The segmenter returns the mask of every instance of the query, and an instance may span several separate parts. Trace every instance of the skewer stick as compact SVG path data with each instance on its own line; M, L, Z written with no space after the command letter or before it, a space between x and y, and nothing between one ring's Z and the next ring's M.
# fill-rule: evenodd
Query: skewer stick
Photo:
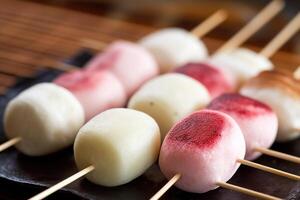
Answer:
M242 187L231 184L224 182L217 182L216 185L220 187L238 192L251 196L261 199L272 200L281 200L280 198L276 197L266 194L252 190ZM160 189L155 195L150 198L150 200L157 200L172 186L179 180L181 176L180 174L175 174L165 185L165 186Z
M270 57L284 44L299 30L300 26L300 11L277 35L261 50L259 54L264 56L268 58Z
M300 80L300 66L298 66L298 68L294 71L293 76L296 80Z
M281 200L281 198L276 197L259 192L242 187L234 185L229 183L221 182L217 182L216 185L217 185L224 188L228 189L245 194L251 196L255 197L256 198L270 200Z
M155 195L150 198L150 200L157 200L165 193L180 179L181 175L182 174L177 174L175 175L160 189Z
M238 159L237 162L250 167L264 171L281 176L294 180L298 181L300 180L300 176L293 174L280 170L270 167L266 166L246 160L240 159ZM281 199L276 197L275 197L265 194L234 185L227 183L222 182L218 182L217 185L221 187L246 194L252 196L263 199L277 200ZM156 200L160 198L167 190L179 180L181 176L180 174L176 174L173 178L169 180L167 184L158 191L150 200Z
M284 160L292 162L299 164L300 164L300 157L294 156L284 153L280 152L265 148L260 147L256 147L255 150L263 154L264 154L274 157Z
M239 46L243 43L263 26L268 22L278 13L284 8L284 2L281 0L273 0L256 15L250 22L239 31L215 52L217 53L223 51L229 51L234 49Z
M201 23L190 31L191 33L199 38L203 37L205 35L216 27L221 23L226 20L228 15L226 11L222 9L216 12Z
M0 145L0 152L1 152L16 144L21 141L21 138L19 137L15 137L17 138L13 138Z
M244 165L261 170L267 172L278 175L278 176L282 176L290 179L298 181L300 180L300 176L293 174L280 170L270 167L259 164L251 161L240 159L239 159L236 161Z
M51 64L47 65L47 64L45 65L50 66L50 68L58 69L66 72L71 71L77 70L78 68L79 67L70 64L64 63L57 63L55 64ZM21 141L21 137L17 137L9 140L2 144L0 144L0 152L1 152L16 144ZM6 92L7 88L8 87L1 87L0 90L0 95L4 94Z
M39 200L43 199L60 189L67 185L84 176L89 173L95 169L95 167L91 165L83 169L77 173L62 181L42 192L29 199L30 200Z
M256 147L254 150L266 155L270 156L284 160L299 164L300 164L300 157L291 155L286 153L284 153L277 151L261 147ZM300 80L300 65L293 73L293 75L294 79L299 80Z
M60 62L49 62L51 63L46 64L48 63L44 64L44 65L50 68L60 70L66 72L68 72L73 71L78 69L80 67L71 64Z
M225 20L227 19L227 12L224 10L222 9L217 11L197 26L191 30L191 33L199 38L203 37L206 34L212 30ZM101 50L107 46L107 43L98 41L91 39L82 39L81 42L82 46L88 48L96 50Z

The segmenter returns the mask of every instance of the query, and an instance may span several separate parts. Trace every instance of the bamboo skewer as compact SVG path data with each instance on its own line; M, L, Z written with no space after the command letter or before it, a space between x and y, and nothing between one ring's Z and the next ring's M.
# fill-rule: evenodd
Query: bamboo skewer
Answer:
M199 36L205 34L211 30L212 30L212 28L216 26L220 23L225 20L227 16L226 15L224 11L220 10L221 11L218 11L202 23L195 29L194 30L193 34L197 34L197 36ZM83 170L79 171L80 175L78 175L78 173L70 177L55 185L41 193L34 197L29 200L38 200L44 198L63 187L81 177L85 175L91 171L94 170L94 167L92 166L89 167L93 168L85 172L81 173ZM93 42L89 44L90 41L85 41L85 44L91 46L92 46L92 44L94 49L95 47ZM200 28L205 30L201 31L200 31ZM101 48L103 48L103 44L101 44ZM99 44L98 46L95 48L99 48Z
M252 190L237 186L232 184L221 182L217 182L216 185L217 185L224 188L228 189L245 194L251 196L261 199L270 200L281 200L281 198L276 197L259 192Z
M94 166L90 166L72 176L60 183L50 188L49 188L48 192L45 191L39 195L36 196L30 199L35 200L41 199L47 196L72 182L94 170ZM243 188L226 183L217 183L220 187L229 188L229 189L236 188L240 188L239 190L244 191L243 193L253 194L254 196L255 192L257 196L255 197L261 198L263 197L258 195L260 194L262 195L267 199L280 199L275 197L274 197L260 193ZM169 186L166 189L167 192L168 188L172 186L176 181L180 179L180 175L179 175L173 179L173 181L174 183L171 182ZM201 33L200 35L204 33L199 32ZM237 192L238 189L236 189Z
M248 166L257 169L270 173L280 176L288 178L293 180L298 181L300 180L300 176L293 174L280 170L270 167L266 166L250 161L242 159L238 159L237 162L241 163L240 164ZM218 182L217 185L221 187L222 187L246 194L259 198L264 199L274 199L278 200L279 198L268 195L251 190L241 187L226 183L222 182ZM179 180L181 175L177 174L171 178L166 185L157 192L151 199L152 200L156 200L160 198L167 190Z
M89 166L70 177L60 182L44 191L37 195L29 199L30 200L40 200L46 197L55 192L63 187L84 176L95 169L95 167L93 166ZM265 171L274 174L288 178L296 181L300 180L300 176L299 176L266 166L260 164L245 160L241 159L239 159L236 161L244 165ZM246 194L259 198L264 199L278 200L279 198L269 195L258 192L241 187L226 183L221 182L217 182L219 183L215 183L219 186L222 187ZM169 180L167 184L158 191L151 199L152 200L156 200L158 199L172 186L181 178L181 174L176 174Z
M256 32L268 22L278 13L284 8L284 2L280 0L274 0L270 3L253 18L249 23L232 37L220 48L214 53L216 53L224 51L229 51L234 49L239 46L243 43L251 36Z
M190 31L192 34L200 38L202 37L212 30L221 23L227 19L227 12L224 10L219 10L213 14L197 26Z
M299 164L300 164L300 157L294 156L284 153L273 150L260 147L256 147L255 150L263 154L278 158L284 160L292 162Z
M280 170L270 167L265 166L251 161L240 159L236 161L244 165L257 169L274 174L288 178L293 180L298 181L300 180L300 176L296 175ZM262 193L261 193L241 187L223 182L217 182L216 185L239 192L262 199L266 199L277 200L281 198L279 198ZM173 185L179 180L181 176L180 174L177 174L171 178L166 185L157 192L151 199L152 200L157 200Z
M300 12L293 20L289 22L287 26L260 52L260 54L269 57L275 53L290 37L297 32L300 26ZM235 45L238 45L243 42L245 37L246 38L252 35L247 33L254 28L257 22L260 21L259 16L266 17L264 13L260 13L257 21L257 17L246 26L246 28L241 30L234 39L230 40L216 52L230 50L236 47ZM237 162L244 165L251 167L274 174L298 181L300 180L300 176L270 167L266 166L246 160L238 159ZM222 182L218 182L217 185L225 188L230 189L253 196L258 198L267 199L279 199L279 198L249 190L245 188ZM151 198L151 200L156 200L160 198L166 191L180 179L181 174L176 174L168 183ZM279 157L285 159L293 161L298 161L299 158L282 153L269 150L262 148L255 149L260 152ZM278 11L280 10L279 1L272 1L271 4L271 9L267 7L262 12L269 12L275 9L272 6L277 5L278 7ZM294 75L298 73L296 69ZM271 14L274 15L276 12ZM243 31L246 29L248 31ZM255 32L253 30L252 34Z
M53 186L42 192L29 199L30 200L40 200L46 198L46 197L69 184L82 177L94 170L96 168L93 166L88 166L77 173L62 181Z
M17 138L13 138L0 145L0 152L10 147L15 145L16 144L21 141L21 138L19 137L15 137Z
M211 16L209 17L202 23L194 29L194 33L202 35L207 33L222 22L227 18L225 11L221 10L219 10ZM63 63L58 64L51 61L50 66L58 66L59 69L69 71L75 70L78 68L75 66ZM98 48L103 48L105 44L101 42L101 46L99 46L99 41L96 48L94 42L90 42L90 40L85 40L85 45L90 47L100 49ZM35 64L34 61L28 61L28 57L26 57L22 55L18 55L19 56L17 60L21 61L22 63L29 64ZM15 59L16 55L14 54L10 54L7 52L3 52L5 55L6 60L8 58ZM200 32L200 28L204 30ZM40 61L38 61L39 63L40 65ZM0 56L1 58L1 53Z
M239 159L236 161L244 165L257 169L274 174L280 176L285 177L292 180L298 181L300 180L300 176L290 173L280 170L270 167L256 163L251 161L240 159Z
M207 18L205 20L190 31L191 33L199 38L203 37L205 35L211 31L224 21L227 19L227 12L221 9L217 11ZM82 39L81 43L83 47L90 48L96 50L102 50L106 45L107 47L107 43L103 42L100 42L92 39L88 39L84 38L86 39Z
M181 174L175 174L160 190L153 196L149 199L152 200L157 200L172 187L181 177Z
M264 56L268 58L272 56L281 46L285 43L299 30L300 26L300 11L281 31L277 34L275 38L268 43L260 52L259 54Z
M234 185L229 183L223 182L217 182L216 185L223 188L235 191L241 193L251 196L261 199L272 200L281 200L281 198L276 197L266 194L252 190L242 187ZM181 175L179 174L175 174L155 195L150 198L150 200L156 200L160 199L166 191L170 188L180 179Z
M300 11L279 33L261 50L259 54L268 58L275 54L278 49L292 37L300 28ZM257 151L267 155L279 158L285 160L297 163L300 163L300 157L293 156L276 151L265 148L259 147L256 148ZM293 75L296 80L299 74L298 70L295 70Z

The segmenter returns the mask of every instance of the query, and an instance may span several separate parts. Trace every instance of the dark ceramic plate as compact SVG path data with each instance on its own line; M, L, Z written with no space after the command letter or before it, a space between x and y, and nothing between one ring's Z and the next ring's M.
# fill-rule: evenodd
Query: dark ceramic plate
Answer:
M22 184L21 186L29 189L34 187L36 192L40 191L77 172L73 157L72 147L58 153L43 157L28 157L21 154L13 148L0 153L0 178L15 185ZM102 199L106 200L113 199L148 199L167 181L159 170L158 165L156 164L140 177L129 183L122 186L110 188L98 186L91 183L84 179L79 180L69 185L63 189L65 195L69 195L68 198L77 199ZM235 175L229 182L269 194L288 199L300 199L300 183L291 180L247 167L242 166ZM212 199L224 200L247 199L253 199L253 198L228 190L220 188L204 194L197 194L187 193L173 187L173 188L164 195L162 199ZM30 86L39 82L50 81L62 72L51 70L43 70L33 79L26 79L22 80L4 96L0 97L0 109L2 122L3 112L8 101L21 91ZM257 162L296 174L300 174L300 166L277 159L265 156L261 156ZM300 140L296 140L289 143L281 144L275 144L272 148L295 155L300 156ZM92 55L88 52L82 52L67 62L80 66L84 64ZM1 126L0 138L1 142L5 141L2 124ZM24 194L24 198L30 197ZM222 166L217 167L222 168Z

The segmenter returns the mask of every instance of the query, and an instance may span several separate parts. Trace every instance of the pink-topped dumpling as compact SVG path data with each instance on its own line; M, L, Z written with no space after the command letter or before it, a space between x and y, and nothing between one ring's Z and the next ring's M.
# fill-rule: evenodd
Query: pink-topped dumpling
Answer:
M223 71L219 68L213 67L212 65L204 63L189 63L180 67L175 69L175 72L180 73L182 73L195 79L204 85L207 89L212 97L213 98L214 98L222 94L227 92L231 92L234 90L234 86L232 82L227 78Z
M167 135L162 145L159 160L160 167L164 175L169 179L178 173L182 175L176 184L177 187L183 190L190 192L203 193L214 189L218 187L215 183L220 182L227 182L234 174L240 165L237 161L237 159L243 159L245 154L245 141L240 129L236 122L228 115L221 112L209 110L203 110L194 113L183 119L173 126Z
M256 158L262 154L254 149L258 147L268 148L272 145L276 137L277 132L278 128L278 122L277 117L270 107L265 104L253 99L238 94L232 93L234 94L225 94L215 99L208 105L207 109L217 110L225 113L229 115L236 120L242 131L244 135L246 143L246 154L245 158L251 160Z
M102 70L104 69L109 70L120 80L129 96L133 94L143 83L157 75L159 73L159 69L156 62L150 53L145 49L139 45L130 42L122 41L118 41L113 43L106 48L104 52L96 56L86 65L85 70L89 71Z
M72 72L66 73L63 74L53 81L55 83L69 90L79 101L83 107L85 112L86 120L90 119L101 112L111 108L119 107L123 107L125 105L127 97L124 89L122 85L118 79L110 72L105 70L101 70L97 71L91 73L77 70Z

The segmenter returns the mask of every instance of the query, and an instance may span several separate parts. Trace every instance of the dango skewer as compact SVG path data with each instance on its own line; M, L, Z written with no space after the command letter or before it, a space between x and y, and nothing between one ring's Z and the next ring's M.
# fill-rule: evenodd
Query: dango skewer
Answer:
M126 90L125 92L121 85L125 82L121 82L113 73L102 71L98 72L91 70L90 72L82 74L75 70L69 74L64 75L53 81L62 86L72 92L77 99L83 107L84 111L85 111L84 115L86 120L91 118L95 114L118 104L117 108L125 105L126 99ZM88 99L87 96L82 96L82 94L87 94L86 89L89 88L88 94L93 93L93 102L100 98L101 102L103 102L103 94L111 95L111 92L107 91L97 96L98 92L94 95L95 91L104 91L97 86L99 82L105 81L105 83L113 81L114 84L109 83L110 87L113 85L115 94L118 93L117 98L114 98L114 104L108 103L112 99L108 97L104 99L109 100L104 104L97 104L97 108L89 107L90 103L85 103ZM219 10L198 26L193 30L194 33L202 35L202 36L210 31L226 19L227 15L225 11ZM18 126L13 125L9 122L10 132L12 128L14 133L13 133L8 141L1 145L0 146L0 152L12 146L23 146L24 141L28 141L22 138L24 130L18 130ZM134 45L128 44L129 45L131 49L135 48L134 51L138 51L142 53L146 59L151 60L150 55L144 50L139 48L131 47ZM40 101L40 103L45 105L46 108L51 102L52 98L47 98L44 103ZM135 73L137 70L130 70L125 73ZM32 94L32 99L36 102L36 98ZM128 89L128 93L132 93L132 89ZM41 127L44 127L43 123L36 123L41 125ZM155 69L157 66L153 63L153 68ZM93 77L93 81L89 81L90 77ZM26 125L28 132L29 128L33 128ZM154 75L156 75L155 70L152 70ZM72 131L73 136L76 132ZM123 46L128 43L122 43ZM79 88L75 85L81 85ZM13 118L8 118L13 121ZM83 124L81 122L80 126ZM144 81L148 79L142 80ZM60 94L59 92L56 93Z

